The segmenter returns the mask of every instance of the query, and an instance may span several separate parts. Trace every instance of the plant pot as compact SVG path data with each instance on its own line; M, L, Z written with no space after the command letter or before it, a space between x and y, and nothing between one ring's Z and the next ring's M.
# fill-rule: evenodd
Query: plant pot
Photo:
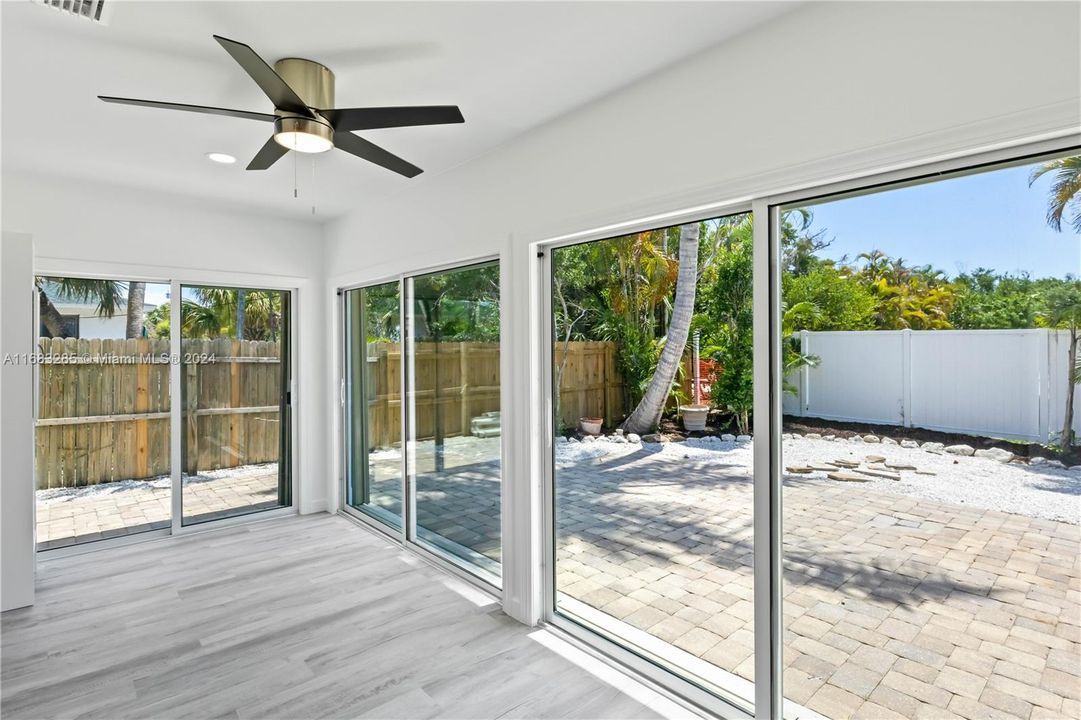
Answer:
M603 418L589 417L582 417L579 421L580 430L584 433L590 435L598 435L601 433L601 429L603 422Z
M704 431L706 427L706 423L710 407L707 405L688 405L680 408L684 428L688 431Z

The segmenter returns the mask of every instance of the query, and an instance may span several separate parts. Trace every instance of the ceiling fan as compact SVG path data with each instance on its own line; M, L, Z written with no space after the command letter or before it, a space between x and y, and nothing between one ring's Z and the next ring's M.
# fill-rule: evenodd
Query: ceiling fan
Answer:
M246 170L266 170L290 150L305 153L319 153L337 148L410 178L422 173L422 169L352 133L356 130L455 123L465 121L457 106L416 106L404 107L334 108L335 80L333 72L322 64L302 58L285 58L277 61L272 68L248 45L215 35L215 39L249 75L272 102L275 109L273 114L195 105L103 96L98 98L106 102L235 117L274 123L274 132L248 165Z

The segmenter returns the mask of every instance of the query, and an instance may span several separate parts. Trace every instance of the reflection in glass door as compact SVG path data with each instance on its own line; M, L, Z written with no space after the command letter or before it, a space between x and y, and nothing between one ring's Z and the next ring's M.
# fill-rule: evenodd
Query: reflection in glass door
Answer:
M182 415L181 455L182 493L182 524L187 525L291 505L290 439L289 292L274 290L196 286L182 288L180 368Z
M408 319L408 396L409 480L414 493L415 541L463 566L493 584L500 584L501 544L500 540L501 466L499 264L490 262L406 279Z
M344 292L345 353L344 398L346 497L347 505L396 528L402 527L402 492L400 299L399 282L394 282Z

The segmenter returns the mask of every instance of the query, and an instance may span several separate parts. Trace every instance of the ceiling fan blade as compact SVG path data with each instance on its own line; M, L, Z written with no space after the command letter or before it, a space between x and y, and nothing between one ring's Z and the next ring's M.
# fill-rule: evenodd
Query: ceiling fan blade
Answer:
M316 117L313 112L287 83L248 45L215 35L214 39L232 56L259 86L272 102L276 109L312 118Z
M278 143L272 135L247 166L246 170L264 170L270 167L288 151L285 147Z
M273 114L195 105L106 96L97 96L103 101L110 103L192 112L273 122L277 118Z
M457 106L444 106L380 107L319 110L320 112L337 131L347 131L397 127L460 123L464 123L464 117Z
M334 143L337 148L385 168L410 178L414 177L424 171L419 168L372 143L349 132L334 132Z

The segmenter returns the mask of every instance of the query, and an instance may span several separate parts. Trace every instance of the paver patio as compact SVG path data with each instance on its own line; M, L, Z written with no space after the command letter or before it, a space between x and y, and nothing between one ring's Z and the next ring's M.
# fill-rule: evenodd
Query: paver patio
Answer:
M1077 525L891 494L855 484L792 476L784 483L784 657L786 698L833 718L1081 718L1081 529ZM557 586L559 591L739 677L753 681L752 489L750 468L744 465L665 458L641 451L561 464L557 472ZM498 526L498 472L493 463L458 461L459 480L443 478L420 491L441 494L444 524L464 538L489 537ZM1077 502L1077 497L1063 493L1063 502Z
M37 514L37 538L39 550L139 533L149 530L169 527L171 514L171 488L167 479L104 484L80 489L38 491ZM186 523L199 522L277 506L278 476L276 462L230 469L224 477L214 477L215 473L183 477L183 509Z

